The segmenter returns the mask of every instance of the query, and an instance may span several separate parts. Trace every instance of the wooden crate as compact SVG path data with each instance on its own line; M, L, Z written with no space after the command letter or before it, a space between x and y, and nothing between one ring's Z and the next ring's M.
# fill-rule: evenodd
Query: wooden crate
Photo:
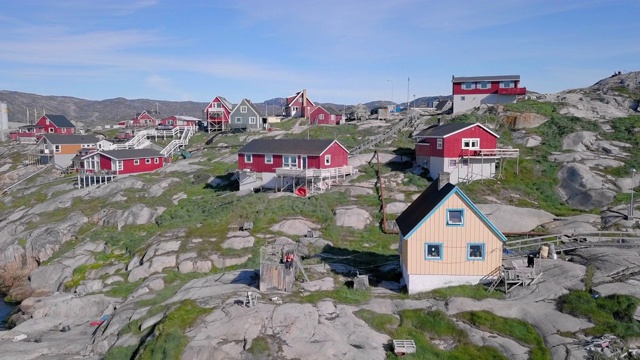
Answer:
M414 340L393 340L394 352L395 354L400 356L403 355L412 353L416 353L416 346Z

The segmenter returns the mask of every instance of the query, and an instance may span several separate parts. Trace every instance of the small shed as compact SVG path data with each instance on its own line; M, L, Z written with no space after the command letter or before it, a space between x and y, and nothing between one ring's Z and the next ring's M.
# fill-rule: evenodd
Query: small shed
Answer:
M259 287L261 292L275 290L288 292L292 290L298 268L298 255L296 249L298 244L287 244L281 245L271 244L262 247L260 251L260 283ZM285 261L285 254L293 254L294 260L288 267Z

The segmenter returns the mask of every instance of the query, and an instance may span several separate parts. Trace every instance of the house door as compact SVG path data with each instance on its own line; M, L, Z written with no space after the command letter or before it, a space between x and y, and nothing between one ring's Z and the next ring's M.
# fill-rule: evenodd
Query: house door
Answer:
M301 159L301 169L307 169L307 156L302 156Z

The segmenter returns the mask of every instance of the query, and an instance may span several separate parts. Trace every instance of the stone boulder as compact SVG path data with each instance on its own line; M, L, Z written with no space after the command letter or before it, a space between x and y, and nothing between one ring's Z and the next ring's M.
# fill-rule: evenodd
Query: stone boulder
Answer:
M92 219L99 224L105 226L116 226L120 230L123 226L130 225L142 225L154 222L157 217L164 212L165 208L159 207L154 210L140 203L133 205L129 210L122 210L106 209L95 215Z
M302 218L296 219L291 219L283 221L274 225L270 229L271 231L284 233L288 235L296 235L301 236L306 235L309 230L317 229L320 226Z
M242 264L246 262L252 255L235 255L225 256L218 254L212 254L209 258L212 262L214 267L221 269L231 266Z
M571 150L579 152L596 148L597 135L596 133L587 131L581 131L568 134L563 140L562 150Z
M399 214L403 212L408 206L408 204L403 202L392 202L387 204L386 205L386 212L390 214Z
M190 272L206 273L210 272L212 268L212 262L208 260L197 260L192 258L183 261L179 264L178 269L180 273L192 273Z
M580 214L582 215L571 216L562 218L558 218L551 222L542 225L553 233L580 233L598 231L601 222L601 218L599 215L591 214Z
M514 129L518 129L533 128L537 127L543 124L549 120L548 118L542 115L534 113L523 113L509 112L501 116L502 121L506 124Z
M145 279L154 273L161 272L166 268L171 268L176 266L176 255L166 255L164 256L159 256L155 257L149 261L145 262L140 266L135 268L129 273L128 280L130 282L135 282L141 279Z
M157 197L163 194L166 189L172 184L176 182L179 182L180 180L176 178L165 178L154 184L149 188L148 193L148 197Z
M557 176L560 182L557 191L562 200L575 209L590 210L603 207L613 202L616 192L606 188L606 184L601 177L589 170L588 166L577 163L570 163L564 165L559 171Z
M359 208L355 206L349 206L337 208L334 212L336 223L336 225L340 226L349 227L356 229L361 230L371 223L372 219L371 215L365 210Z
M23 307L21 303L21 310L30 315L33 319L46 317L65 318L99 318L103 312L114 304L119 302L119 299L110 298L100 294L96 295L89 295L81 297L77 297L73 294L62 293L45 297L25 299Z
M529 134L523 130L512 133L512 140L517 144L522 145L526 147L533 147L538 146L542 141L542 139L539 135Z
M233 232L228 234L229 238L221 244L221 248L227 248L236 249L236 250L245 248L252 247L255 241L254 237L249 235L249 233L245 231L239 231Z
M533 230L537 227L546 223L553 221L555 217L554 215L542 210L529 208L523 208L500 204L476 204L477 208L502 232L528 232Z

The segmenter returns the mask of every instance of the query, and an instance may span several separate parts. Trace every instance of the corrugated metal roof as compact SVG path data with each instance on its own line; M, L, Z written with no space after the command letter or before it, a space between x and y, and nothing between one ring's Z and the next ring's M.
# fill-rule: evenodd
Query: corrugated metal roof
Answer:
M313 155L317 156L322 154L335 140L327 139L255 139L250 142L241 148L237 153L266 154L280 154Z
M452 80L453 83L469 82L486 81L504 81L515 80L520 81L520 75L498 75L496 76L485 76L463 77L453 77Z

